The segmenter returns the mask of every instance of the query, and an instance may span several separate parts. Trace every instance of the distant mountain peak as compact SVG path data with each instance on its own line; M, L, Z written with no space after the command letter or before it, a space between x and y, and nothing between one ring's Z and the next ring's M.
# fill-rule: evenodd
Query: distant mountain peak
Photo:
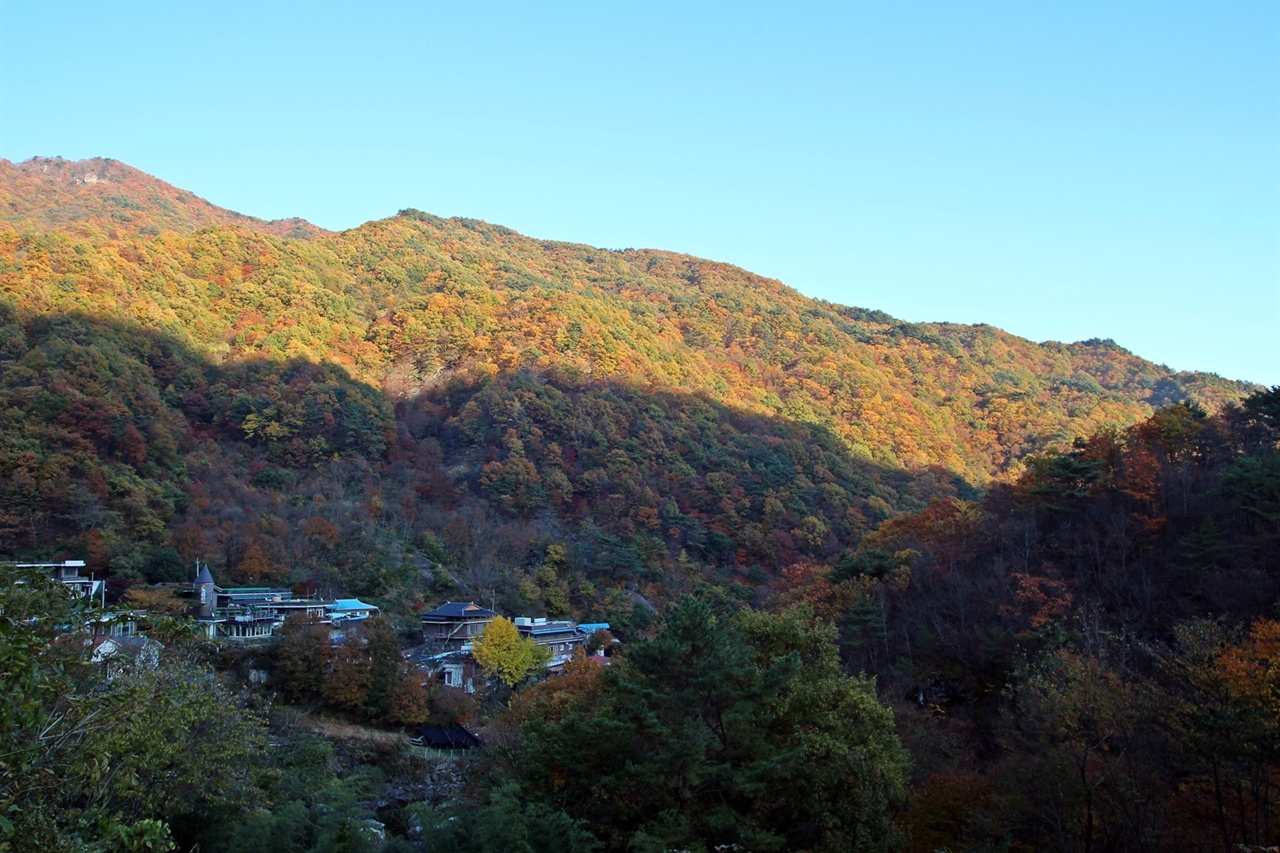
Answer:
M267 221L220 207L115 159L98 157L75 161L59 157L37 156L16 164L0 158L0 219L22 229L84 232L97 231L155 234L165 230L186 233L217 225L235 225L270 234L297 239L309 239L331 233L297 217Z
M38 175L47 180L75 185L106 183L122 183L131 175L145 176L141 172L127 165L111 159L98 157L77 161L73 161L60 157L45 157L37 156L15 165L19 171Z

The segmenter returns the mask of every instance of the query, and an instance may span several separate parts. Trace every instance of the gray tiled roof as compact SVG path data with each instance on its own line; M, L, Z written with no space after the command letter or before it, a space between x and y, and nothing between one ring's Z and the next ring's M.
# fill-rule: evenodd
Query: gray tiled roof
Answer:
M482 607L472 602L459 603L447 602L434 610L420 614L422 618L434 617L447 618L483 618L496 617L497 613Z

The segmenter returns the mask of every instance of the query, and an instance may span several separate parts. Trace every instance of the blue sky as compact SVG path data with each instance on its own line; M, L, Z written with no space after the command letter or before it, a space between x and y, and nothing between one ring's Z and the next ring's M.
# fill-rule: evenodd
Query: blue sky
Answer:
M723 261L780 279L805 294L917 321L987 322L1032 340L1107 338L1169 367L1280 385L1280 3L640 3L27 3L0 1L0 156L114 157L233 210L267 218L297 215L338 230L409 207L501 223L532 236L604 246L666 248Z

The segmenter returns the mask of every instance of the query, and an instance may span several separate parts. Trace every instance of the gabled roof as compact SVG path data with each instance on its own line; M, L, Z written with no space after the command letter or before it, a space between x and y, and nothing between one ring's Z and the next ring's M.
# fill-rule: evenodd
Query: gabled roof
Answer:
M461 603L448 602L433 610L420 614L424 620L429 617L448 618L488 618L497 617L497 613L482 607L472 602Z

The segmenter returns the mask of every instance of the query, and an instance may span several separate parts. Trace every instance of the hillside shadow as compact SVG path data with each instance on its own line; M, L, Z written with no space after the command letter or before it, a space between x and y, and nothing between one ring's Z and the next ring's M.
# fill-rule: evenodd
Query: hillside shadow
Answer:
M532 516L548 507L595 538L597 560L615 561L621 574L641 574L659 551L721 566L773 569L801 560L827 561L855 544L863 533L896 512L922 508L932 497L975 497L977 489L953 473L940 468L911 472L856 456L834 432L824 426L727 406L701 393L653 389L626 382L588 379L561 372L523 371L491 377L455 377L396 404L397 422L415 440L436 439L477 491L512 516Z
M608 583L654 582L670 572L713 570L760 582L790 562L832 560L885 517L940 496L972 495L973 487L943 469L910 472L854 456L836 434L822 426L730 407L699 394L529 370L493 377L460 375L393 406L381 390L355 380L339 365L263 358L216 364L171 335L120 322L75 314L26 316L0 300L0 539L7 557L81 556L96 569L139 578L165 549L185 561L201 558L234 580L281 580L307 577L376 595L417 571L441 589L480 591L515 585L520 569L555 540L575 548L575 566Z
M191 498L193 469L209 469L217 456L249 484L264 470L292 470L289 480L337 461L380 464L395 433L391 410L379 390L354 380L340 366L264 359L216 364L173 336L122 322L79 314L26 315L0 299L0 481L0 541L4 556L27 558L69 553L99 559L98 571L113 568L137 571L153 551L167 543Z

